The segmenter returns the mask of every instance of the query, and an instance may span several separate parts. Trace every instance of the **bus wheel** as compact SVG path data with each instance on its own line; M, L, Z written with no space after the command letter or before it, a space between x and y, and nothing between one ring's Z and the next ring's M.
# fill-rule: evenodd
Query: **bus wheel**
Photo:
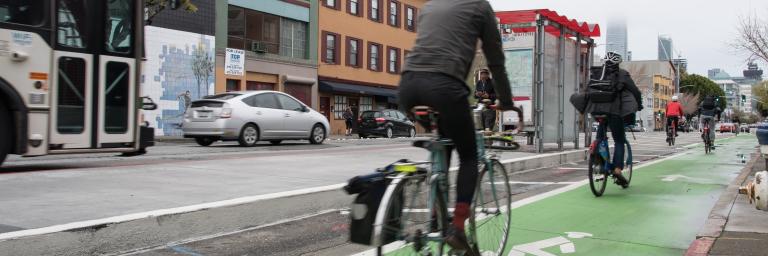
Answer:
M11 133L11 120L10 113L7 108L4 104L0 104L0 164L1 166L6 157L10 152L11 148L11 142L12 138Z

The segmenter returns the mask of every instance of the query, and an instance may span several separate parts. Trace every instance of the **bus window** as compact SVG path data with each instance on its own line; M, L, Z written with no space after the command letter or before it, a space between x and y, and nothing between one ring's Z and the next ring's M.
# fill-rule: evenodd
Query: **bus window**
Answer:
M58 81L59 87L57 94L57 129L60 134L79 134L83 132L85 123L86 84L86 65L85 60L80 58L63 57L59 59Z
M106 64L106 78L105 105L104 117L105 123L105 132L109 134L121 134L126 133L128 129L129 103L129 92L130 88L129 84L130 70L128 64L120 62L113 62L111 61Z
M133 20L132 11L132 1L124 0L109 0L107 6L107 18L105 26L106 37L105 48L109 53L130 54L132 49Z
M89 36L86 15L86 6L89 1L85 0L78 1L76 0L59 0L56 20L57 26L57 43L61 46L73 48L86 48Z
M43 5L44 0L0 0L0 22L4 22L28 25L39 25L42 23L44 14Z

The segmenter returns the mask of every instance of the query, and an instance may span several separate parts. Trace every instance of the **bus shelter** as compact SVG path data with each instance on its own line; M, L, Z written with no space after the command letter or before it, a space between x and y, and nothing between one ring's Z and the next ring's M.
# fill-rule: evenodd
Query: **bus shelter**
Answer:
M537 152L543 152L546 145L556 144L559 150L564 149L564 144L572 142L574 148L579 148L579 123L584 123L585 117L580 115L568 101L570 95L585 87L589 77L589 70L593 62L594 37L600 37L600 26L577 21L546 9L537 10L505 11L495 13L500 25L506 61L506 67L516 103L523 108L527 132L531 135ZM504 114L503 124L513 124L517 122L515 114ZM586 130L585 145L589 140L590 130Z

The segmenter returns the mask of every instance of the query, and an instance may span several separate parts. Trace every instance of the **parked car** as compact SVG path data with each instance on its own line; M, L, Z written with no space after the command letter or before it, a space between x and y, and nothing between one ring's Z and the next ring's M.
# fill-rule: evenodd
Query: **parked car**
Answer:
M731 123L722 123L720 126L720 133L729 132L733 133L734 131L735 133L737 128L736 128L735 124Z
M358 120L358 134L360 138L366 138L372 136L378 136L388 138L400 136L416 137L416 131L414 123L410 120L404 114L399 111L390 109L384 109L386 110L368 111L362 112Z
M208 146L217 141L238 141L241 146L253 146L259 141L268 141L275 145L280 143L284 140L308 140L313 144L320 144L328 137L329 123L326 117L287 94L275 91L246 91L244 92L232 92L205 97L204 99L193 101L185 114L182 129L185 138L194 138L197 143L202 146Z
M740 132L743 132L750 133L750 129L749 125L745 124L742 124L739 128Z

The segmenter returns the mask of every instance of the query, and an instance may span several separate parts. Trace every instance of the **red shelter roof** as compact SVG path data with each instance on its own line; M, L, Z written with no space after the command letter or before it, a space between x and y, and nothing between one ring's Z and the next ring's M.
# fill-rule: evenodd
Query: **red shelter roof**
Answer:
M534 10L508 11L496 12L496 16L500 19L500 24L508 24L531 23L536 21L537 13L547 18L548 20L556 22L563 25L570 30L580 33L585 36L594 37L599 37L601 33L599 25L595 24L589 24L586 22L580 22L574 19L570 19L566 16L557 14L557 12L546 9L538 9ZM513 31L518 33L523 32L533 32L536 30L535 26L527 27L513 28ZM559 34L559 30L549 25L546 29L547 32L555 34Z

